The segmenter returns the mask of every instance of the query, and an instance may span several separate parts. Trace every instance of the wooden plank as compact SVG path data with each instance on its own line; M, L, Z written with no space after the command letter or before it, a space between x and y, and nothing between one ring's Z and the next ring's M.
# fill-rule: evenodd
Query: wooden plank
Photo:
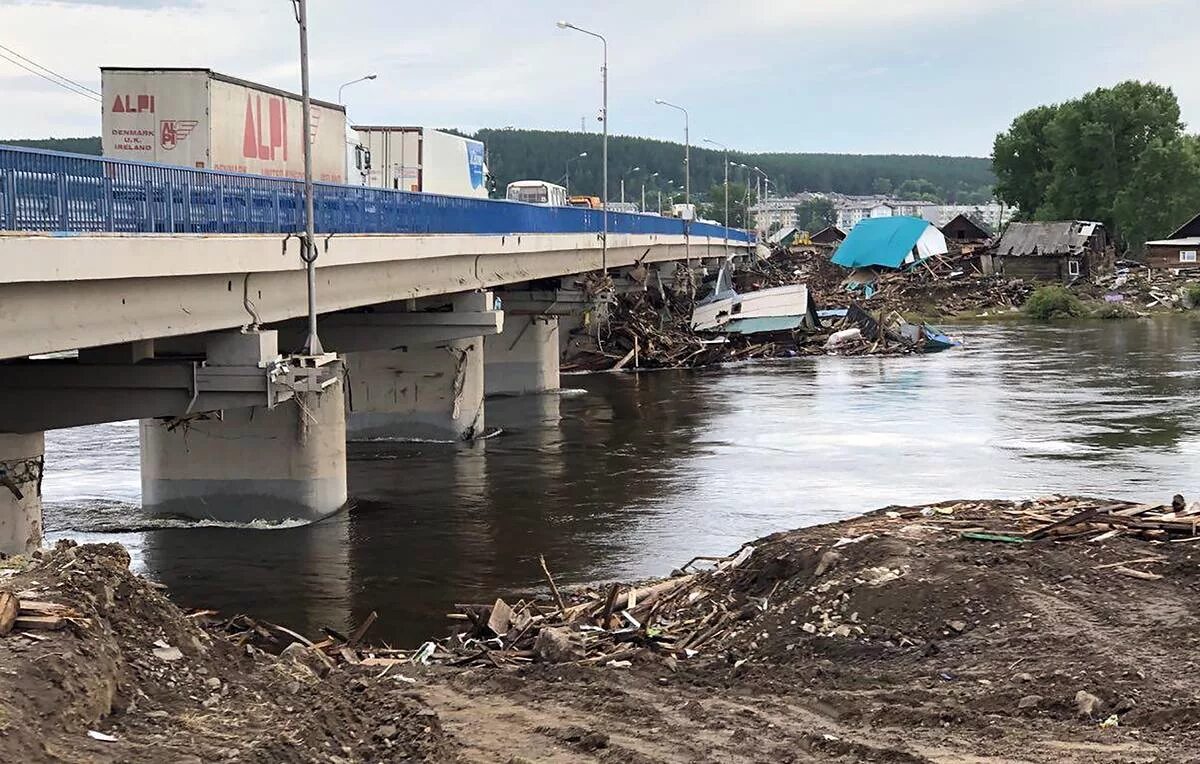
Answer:
M354 648L360 641L372 624L377 620L378 616L376 611L371 611L359 626L352 632L348 641L348 647Z
M59 616L34 616L19 616L15 619L14 628L24 630L59 630L65 627L67 623L67 619Z
M501 598L497 598L493 604L487 625L492 632L498 636L503 636L508 633L512 623L513 615L512 609Z
M0 636L4 636L10 633L18 616L20 608L18 599L14 594L8 591L0 591Z
M1160 580L1164 576L1157 574L1133 569L1125 567L1116 567L1112 571L1125 576L1142 580Z
M1097 507L1094 507L1078 512L1064 519L1039 528L1025 535L1029 540L1035 540L1043 538L1060 529L1069 527L1089 520L1095 517L1101 510Z

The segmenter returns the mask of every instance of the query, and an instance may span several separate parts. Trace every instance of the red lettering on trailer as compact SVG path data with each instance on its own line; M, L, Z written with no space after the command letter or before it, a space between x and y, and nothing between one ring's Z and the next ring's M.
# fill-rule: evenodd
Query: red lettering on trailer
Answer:
M262 104L263 96L247 94L243 139L243 156L250 159L275 160L280 155L285 162L287 159L287 105L284 99L268 96L265 123Z
M155 96L147 94L139 94L134 96L128 95L118 95L115 99L111 111L115 113L155 113Z

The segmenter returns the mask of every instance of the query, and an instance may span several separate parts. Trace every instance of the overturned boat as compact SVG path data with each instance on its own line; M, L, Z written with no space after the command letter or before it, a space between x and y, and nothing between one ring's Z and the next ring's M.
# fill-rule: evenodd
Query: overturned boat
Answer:
M719 274L712 294L699 302L693 310L691 325L694 330L744 335L774 332L797 331L814 331L820 327L820 322L808 289L804 284L783 286L739 294L732 288L727 271L723 268Z

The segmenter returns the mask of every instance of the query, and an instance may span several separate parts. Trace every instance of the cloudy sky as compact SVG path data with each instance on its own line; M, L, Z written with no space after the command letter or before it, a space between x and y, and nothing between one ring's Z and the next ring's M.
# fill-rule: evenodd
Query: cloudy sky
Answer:
M345 90L352 119L362 122L474 127L507 126L579 130L582 116L593 131L600 94L599 41L554 27L559 17L603 33L609 38L611 129L617 133L681 139L681 115L652 103L657 96L690 107L693 141L709 137L745 150L989 154L992 137L1022 110L1129 78L1151 79L1176 89L1186 121L1200 131L1200 73L1193 31L1200 27L1198 0L736 0L509 0L505 2L370 0L309 0L314 96L334 100L339 84L371 71L380 78ZM298 89L297 38L289 0L0 0L0 45L99 91L99 66L198 66L289 89ZM99 105L0 60L0 138L98 135Z

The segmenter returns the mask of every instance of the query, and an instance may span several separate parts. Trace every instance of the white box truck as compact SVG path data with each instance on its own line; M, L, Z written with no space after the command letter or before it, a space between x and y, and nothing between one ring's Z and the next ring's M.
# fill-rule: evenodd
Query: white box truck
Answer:
M484 143L475 140L429 128L405 126L355 126L351 128L361 145L370 153L370 169L365 173L364 184L371 187L418 192L483 198L487 198L489 193Z
M302 99L299 95L220 74L207 69L181 68L132 68L102 67L102 149L105 157L302 180L304 175ZM312 100L313 180L334 183L346 183L347 141L345 107L336 104Z

